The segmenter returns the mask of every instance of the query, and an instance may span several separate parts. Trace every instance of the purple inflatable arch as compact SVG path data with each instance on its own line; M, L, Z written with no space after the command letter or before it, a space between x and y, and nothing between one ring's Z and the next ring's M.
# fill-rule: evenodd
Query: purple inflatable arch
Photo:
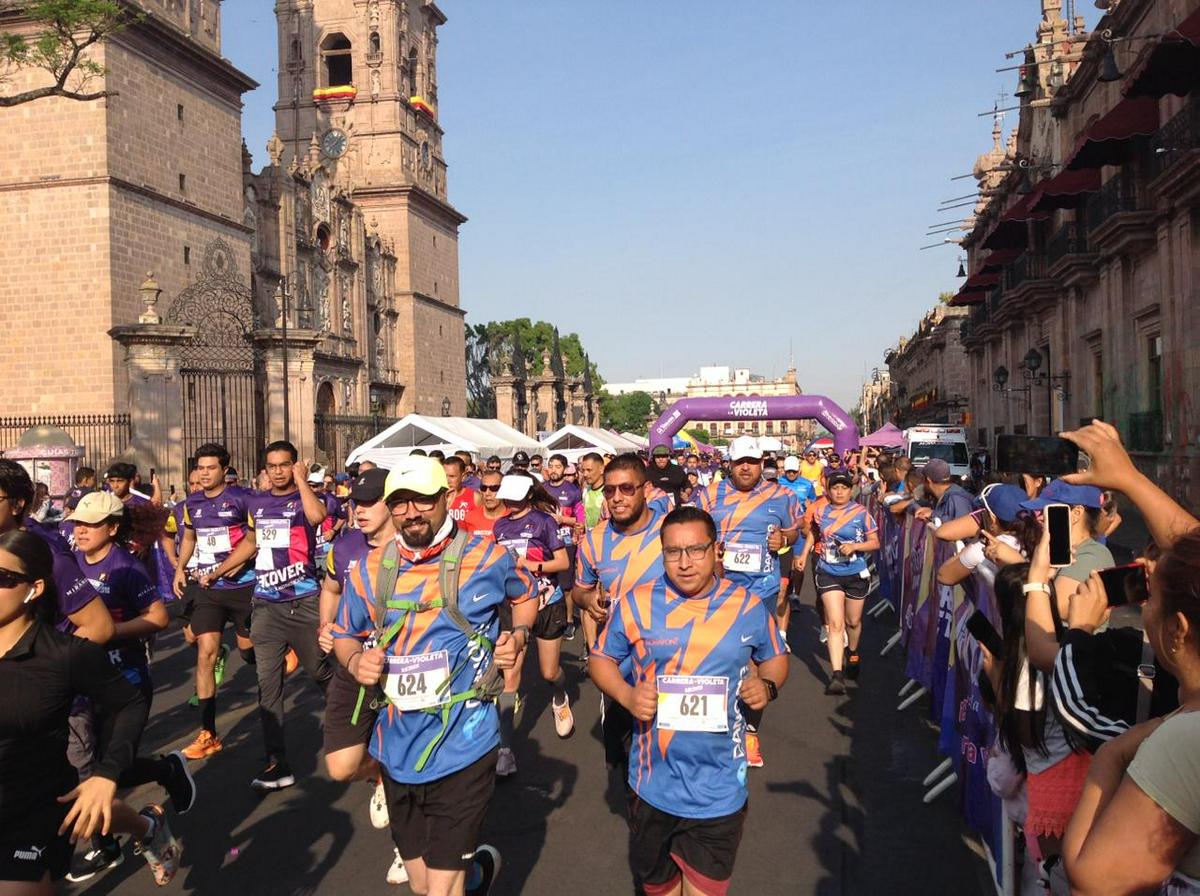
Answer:
M859 447L859 431L852 418L838 405L826 397L814 395L770 396L748 395L681 399L666 409L650 429L649 440L652 449L660 445L671 447L675 435L690 421L769 420L813 419L822 423L833 435L834 446L839 453Z

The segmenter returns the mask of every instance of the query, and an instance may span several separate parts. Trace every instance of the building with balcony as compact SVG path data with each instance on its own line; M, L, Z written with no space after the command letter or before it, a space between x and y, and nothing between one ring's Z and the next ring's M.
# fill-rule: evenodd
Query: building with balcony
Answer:
M970 309L960 328L969 363L968 400L978 443L988 447L1000 433L1050 434L1099 416L1117 425L1140 467L1188 506L1200 501L1200 412L1193 397L1200 392L1200 101L1200 3L1195 0L1122 0L1112 3L1093 33L1061 18L1058 0L1043 0L1043 18L1019 75L1019 124L1005 147L997 125L992 148L974 168L982 196L963 241L970 274L951 303Z
M961 321L967 317L966 309L939 304L926 314L911 337L901 339L897 345L886 353L892 410L889 418L900 428L923 423L941 423L960 424L968 422L967 397L969 362L959 340Z

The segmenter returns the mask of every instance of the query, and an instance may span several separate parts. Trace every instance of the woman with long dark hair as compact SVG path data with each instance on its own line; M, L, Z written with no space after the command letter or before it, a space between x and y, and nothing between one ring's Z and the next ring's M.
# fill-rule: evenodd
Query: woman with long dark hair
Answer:
M145 710L143 697L108 660L106 653L91 642L55 631L57 595L53 575L54 554L40 537L22 529L0 534L0 692L5 696L0 702L0 889L10 896L49 896L68 869L73 843L97 833L129 833L135 838L159 881L169 880L178 866L178 848L158 807L149 805L139 813L115 798L119 776L132 763ZM87 696L111 718L111 729L90 777L81 781L67 757L67 718L76 695Z

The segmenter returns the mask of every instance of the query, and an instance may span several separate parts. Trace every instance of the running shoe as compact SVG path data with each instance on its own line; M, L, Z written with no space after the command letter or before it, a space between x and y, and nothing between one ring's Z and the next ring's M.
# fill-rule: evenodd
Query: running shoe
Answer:
M552 698L552 708L556 733L561 738L565 738L571 735L574 729L574 721L570 706L569 699L565 699L561 705L556 702Z
M163 785L171 801L176 814L181 815L185 814L193 807L197 794L197 789L184 756L180 751L174 751L163 757L170 767L170 776Z
M409 882L409 875L398 852L394 847L394 859L386 875L386 883L392 885L400 885Z
M857 680L861 670L861 663L859 653L856 651L850 650L847 655L846 677L851 680Z
M517 770L517 766L514 753L511 748L505 747L501 747L498 752L496 773L499 777L506 777L515 774Z
M838 696L846 694L846 690L843 672L839 670L834 672L825 690L826 696Z
M745 743L746 747L747 765L752 768L762 768L764 764L761 752L759 738L756 732L747 731Z
M285 657L285 677L290 676L296 671L299 666L299 661L298 656L294 650L290 648Z
M197 760L205 758L219 752L223 749L223 743L214 733L202 729L192 744L180 751L182 756L190 760Z
M66 879L71 882L77 883L89 880L98 874L121 865L124 859L120 838L113 838L110 842L100 845L97 841L93 841L93 847L85 852L81 861L66 874Z
M390 819L386 793L381 779L374 788L369 804L369 816L373 827L377 829L386 829L389 825Z
M214 669L213 671L215 684L218 688L223 682L226 666L226 662L229 654L229 648L226 644L221 644L217 658L214 664Z
M139 814L147 819L153 828L150 836L145 841L135 841L134 852L143 856L147 862L158 886L165 886L172 880L178 871L182 848L172 834L167 823L163 809L156 805L149 805L141 810Z
M465 892L469 896L488 896L502 865L500 854L496 848L485 844L478 847L473 857L474 862L478 868L478 881L473 880L473 869L468 870L467 878L468 886Z
M187 702L190 707L198 707L199 701L198 695L195 690Z
M266 792L279 790L295 785L295 778L288 765L284 760L271 759L264 771L254 778L251 783L251 787L256 790Z
M569 641L575 639L577 631L577 626L575 622L569 622L563 630L563 638Z
M828 642L829 631L827 625L822 625L820 631L819 638L819 642L823 644Z

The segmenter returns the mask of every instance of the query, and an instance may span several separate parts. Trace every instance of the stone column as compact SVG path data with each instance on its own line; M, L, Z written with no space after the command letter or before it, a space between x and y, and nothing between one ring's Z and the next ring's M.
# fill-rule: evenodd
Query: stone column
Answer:
M535 438L538 430L543 430L551 432L560 428L558 408L557 380L551 375L539 377L536 383L537 402L538 406L537 427L529 434Z
M264 444L287 437L296 447L301 459L312 459L316 450L315 425L314 351L323 337L320 332L307 329L291 329L287 330L285 376L285 346L281 328L255 330L253 337L256 349L262 359L263 371L266 380L263 429ZM284 397L286 389L288 427L284 425Z
M179 372L181 348L195 337L193 326L155 323L140 323L115 327L107 333L125 348L125 364L128 370L129 391L127 400L131 419L131 441L125 456L137 465L148 485L150 468L156 469L166 492L170 484L175 484L178 491L186 482L186 461L183 450L183 404Z

